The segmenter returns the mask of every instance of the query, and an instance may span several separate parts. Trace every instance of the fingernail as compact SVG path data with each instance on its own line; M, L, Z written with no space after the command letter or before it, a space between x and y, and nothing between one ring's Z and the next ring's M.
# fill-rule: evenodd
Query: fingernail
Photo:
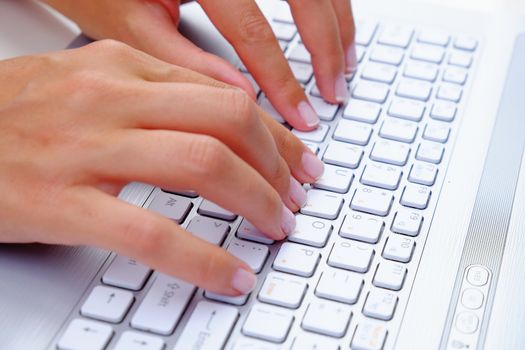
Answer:
M342 103L345 101L348 95L348 87L344 74L340 74L337 78L335 82L335 93L336 97L335 97L337 102Z
M307 195L305 190L302 186L294 177L290 177L290 184L289 195L291 200L297 205L302 208L306 202L307 198Z
M318 125L319 123L319 118L314 110L309 103L305 101L301 101L298 105L297 109L302 119L304 120L308 127L314 127Z
M346 73L349 74L354 73L357 69L358 62L357 61L357 57L356 48L355 44L351 44L346 53Z
M296 221L295 216L283 203L282 217L281 228L286 235L292 233L295 228L296 224Z
M307 175L317 180L317 179L321 177L324 171L324 165L322 161L313 154L309 152L304 152L302 158L302 164L305 171Z
M232 281L232 288L243 294L247 294L251 292L255 288L257 281L256 276L252 273L244 269L239 268L234 275Z

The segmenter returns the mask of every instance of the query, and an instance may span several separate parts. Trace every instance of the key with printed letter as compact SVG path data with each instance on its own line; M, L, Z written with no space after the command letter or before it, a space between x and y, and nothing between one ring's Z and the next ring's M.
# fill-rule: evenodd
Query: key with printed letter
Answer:
M296 217L296 226L293 232L288 235L288 240L292 242L300 243L316 247L324 247L328 238L332 231L332 225L330 221L317 218L305 215L297 214Z
M278 271L286 272L300 276L307 277L312 276L320 259L320 254L318 250L314 248L307 247L303 245L293 243L285 242L281 246L273 264L273 268Z
M348 104L343 113L343 118L348 119L354 120L371 124L375 124L379 116L381 109L381 105L371 102L364 101L355 99L352 99Z
M221 245L230 229L228 222L198 215L192 218L186 229L189 232L193 233L195 236L207 241L215 245Z
M369 162L366 166L363 172L361 179L361 183L367 185L391 190L395 190L398 187L402 174L401 168L385 164Z
M348 169L332 165L326 164L324 167L324 172L320 178L313 184L314 187L334 192L340 193L344 193L348 192L354 176L352 172Z
M151 269L133 259L123 256L117 255L111 263L110 267L107 269L102 278L102 282L105 284L119 287L132 290L140 290L144 285L151 272Z
M339 269L326 269L322 274L318 284L315 290L315 295L319 297L349 304L354 304L358 301L364 282L361 275Z
M357 327L351 342L352 350L382 350L387 336L387 330L384 323L373 323L368 321L364 321L359 323Z
M270 272L267 276L260 290L258 297L260 301L288 308L294 309L299 307L305 294L307 288L307 284L305 279L300 278L277 272Z
M333 138L339 141L348 142L359 145L366 145L368 142L372 133L372 128L370 125L354 121L348 120L340 120L339 123L334 132Z
M407 273L406 267L402 264L396 263L389 261L382 261L378 266L373 280L373 284L378 287L384 288L396 291L401 290Z
M339 214L341 208L343 204L343 198L338 194L321 190L312 189L307 192L307 200L305 205L301 208L300 212L303 214L314 216L327 219L335 219Z
M341 268L352 271L363 273L367 272L370 266L370 264L374 255L374 250L370 247L354 241L345 239L334 243L332 250L328 259L328 264L331 266Z
M323 159L324 162L330 164L337 165L354 169L358 167L362 158L364 152L361 147L352 145L344 142L339 142L334 140L330 142L324 154Z
M351 208L355 210L377 215L382 216L387 216L394 198L391 192L385 191L380 189L368 187L357 188L352 199Z
M410 152L410 148L407 144L389 140L379 140L375 143L370 156L371 159L376 161L390 164L402 166L406 164Z
M159 191L148 207L148 209L164 216L180 224L184 221L192 206L191 199L187 198L162 191Z

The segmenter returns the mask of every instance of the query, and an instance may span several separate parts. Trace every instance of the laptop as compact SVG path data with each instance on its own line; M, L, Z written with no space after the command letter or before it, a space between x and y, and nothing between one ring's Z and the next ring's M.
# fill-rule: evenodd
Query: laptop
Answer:
M130 258L96 248L5 244L0 246L0 349L124 349L128 350L195 349L317 350L348 349L525 349L525 264L525 19L509 13L492 14L468 12L417 2L353 1L357 27L358 71L348 80L351 97L344 106L329 105L319 97L308 56L292 22L286 2L268 0L260 3L294 72L321 118L321 128L307 134L292 129L326 164L325 174L316 184L306 185L309 200L297 215L297 228L283 243L266 238L247 221L190 191L172 193L141 182L127 185L120 194L121 199L168 216L194 234L220 246L249 263L259 276L256 289L246 297L226 297L205 291L171 276L160 274ZM231 61L250 78L231 47L220 37L197 4L184 5L181 30L198 45ZM283 121L258 88L258 103L278 120ZM80 36L72 46L82 45L88 40Z

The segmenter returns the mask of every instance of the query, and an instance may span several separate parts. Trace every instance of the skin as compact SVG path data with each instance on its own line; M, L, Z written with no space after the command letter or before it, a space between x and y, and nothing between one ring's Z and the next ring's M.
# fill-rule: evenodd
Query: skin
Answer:
M141 181L169 189L195 189L203 196L234 212L244 216L271 238L282 239L287 235L282 229L283 211L296 211L299 207L290 196L290 178L303 182L315 181L303 168L302 156L310 151L286 129L265 114L244 91L189 70L163 62L119 42L106 40L79 49L13 59L0 63L0 191L3 197L0 203L0 240L4 242L37 242L55 244L100 246L137 259L154 268L215 292L232 295L241 293L231 286L233 277L239 268L251 272L248 266L222 249L195 237L170 220L159 215L123 202L115 198L123 185L131 181Z
M176 0L44 0L49 4L75 21L88 36L97 39L111 38L124 42L167 62L186 67L245 90L253 99L256 95L249 81L233 66L221 58L205 52L198 48L178 32L177 28L180 18L180 1ZM294 78L275 37L267 21L253 0L197 0L207 15L222 34L233 46L259 85L279 112L292 126L301 130L315 130L316 125L306 125L297 108L301 101L308 101L303 90ZM354 44L354 21L349 0L288 0L296 24L304 43L311 54L316 81L323 97L334 104L344 102L337 98L336 87L338 81L344 80L343 76L356 68L355 50L349 50Z

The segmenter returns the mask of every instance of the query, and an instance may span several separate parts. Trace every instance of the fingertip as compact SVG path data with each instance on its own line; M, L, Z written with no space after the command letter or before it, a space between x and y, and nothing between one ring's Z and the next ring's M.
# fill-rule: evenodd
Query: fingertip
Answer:
M231 288L236 291L243 295L249 294L251 292L255 289L257 282L257 278L253 271L247 269L243 267L239 267L234 273L231 280Z
M300 101L297 107L297 111L303 125L296 128L308 131L313 130L319 126L320 120L317 114L314 109L308 101L304 100L305 101Z

